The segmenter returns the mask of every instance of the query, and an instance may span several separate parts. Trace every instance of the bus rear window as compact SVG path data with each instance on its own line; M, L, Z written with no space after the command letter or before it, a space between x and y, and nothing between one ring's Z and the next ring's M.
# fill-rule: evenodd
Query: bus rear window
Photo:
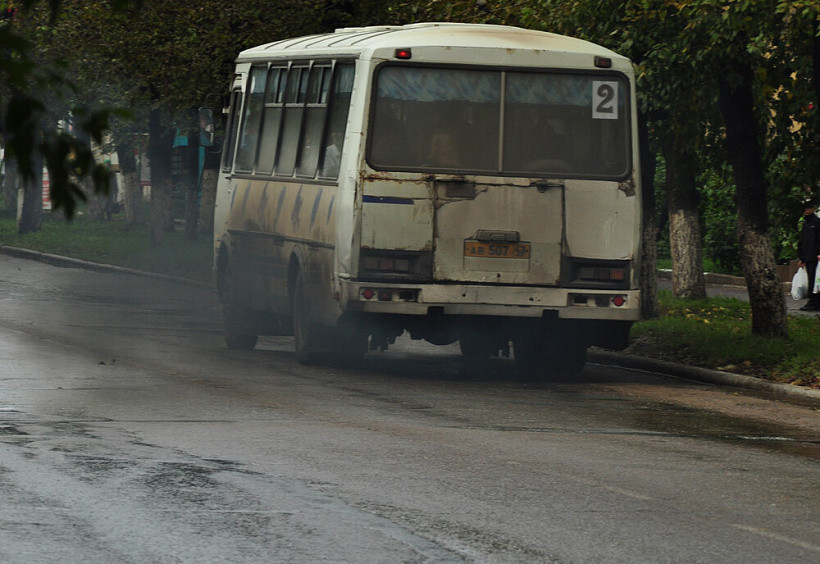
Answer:
M378 72L368 157L372 167L383 170L430 171L537 176L620 178L628 173L630 148L627 81L621 75L556 72L521 72L402 66L385 66Z

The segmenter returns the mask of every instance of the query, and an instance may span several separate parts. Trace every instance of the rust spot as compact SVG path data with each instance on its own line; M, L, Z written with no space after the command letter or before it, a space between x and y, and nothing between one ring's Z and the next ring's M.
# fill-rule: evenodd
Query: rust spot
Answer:
M378 171L368 174L362 174L360 178L364 181L381 180L392 180L397 182L401 181L400 180L392 178L391 174L386 172L379 172Z
M474 199L476 196L476 187L474 183L462 182L444 182L444 187L445 197L450 198L463 198Z
M618 189L624 192L627 197L631 197L635 195L636 192L634 180L630 177L627 181L619 182Z

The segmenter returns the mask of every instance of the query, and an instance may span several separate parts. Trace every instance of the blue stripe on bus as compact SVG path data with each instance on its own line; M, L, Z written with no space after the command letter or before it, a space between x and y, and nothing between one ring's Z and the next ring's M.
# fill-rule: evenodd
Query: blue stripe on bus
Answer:
M370 203L398 204L407 205L414 205L414 200L409 198L391 197L373 196L363 195L363 202Z
M310 229L312 229L315 221L316 216L319 206L323 191L320 187L315 198L310 218Z
M331 215L333 208L335 200L335 195L332 195L327 214L326 223L329 224L331 217Z

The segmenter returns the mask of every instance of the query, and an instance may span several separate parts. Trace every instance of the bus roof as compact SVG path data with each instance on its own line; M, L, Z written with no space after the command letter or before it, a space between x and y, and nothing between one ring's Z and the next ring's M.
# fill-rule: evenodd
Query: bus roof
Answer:
M436 47L454 47L500 49L514 49L589 54L624 59L615 53L603 47L586 41L552 33L498 25L427 22L400 26L376 26L338 29L333 33L313 35L286 39L248 49L240 53L237 62L248 62L282 56L311 55L331 52L335 54L366 55L378 49L391 48Z

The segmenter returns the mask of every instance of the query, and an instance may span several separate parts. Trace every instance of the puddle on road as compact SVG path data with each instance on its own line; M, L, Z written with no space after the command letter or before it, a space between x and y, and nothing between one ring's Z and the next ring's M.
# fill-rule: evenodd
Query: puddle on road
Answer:
M18 429L18 427L14 425L4 424L0 424L0 435L5 435L16 436L27 435L27 433Z
M668 435L701 438L774 450L820 460L820 438L807 431L779 425L725 415L719 413L667 404L649 404L636 406L621 411L622 420L637 427Z
M481 386L492 386L500 382L508 391L512 386L532 391L533 395L518 402L505 395L504 400L531 405L549 403L549 410L565 410L574 417L584 412L600 424L600 429L537 428L529 426L492 425L476 427L503 431L588 433L650 435L703 439L759 448L820 460L820 436L808 430L691 407L639 398L632 395L590 391L588 384L643 381L651 377L630 371L625 377L602 376L587 372L570 382L529 383L518 380L511 360L495 359L480 366L465 367L458 356L405 354L399 363L395 354L368 358L363 372L400 379L463 383L466 387L471 382ZM379 391L365 393L356 385L346 390L388 402L401 404L403 408L426 412L432 417L446 417L456 426L464 422L447 410L436 409L435 402L415 408L399 399L387 397ZM670 382L667 386L687 388L690 384Z

